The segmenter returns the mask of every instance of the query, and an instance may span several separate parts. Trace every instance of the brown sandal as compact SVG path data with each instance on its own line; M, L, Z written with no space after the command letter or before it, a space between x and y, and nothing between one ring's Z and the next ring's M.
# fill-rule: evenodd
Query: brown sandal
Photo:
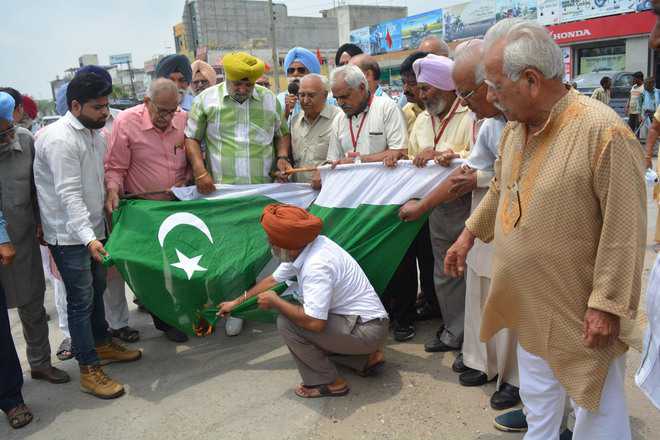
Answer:
M14 429L18 429L23 427L29 424L33 420L33 416L30 410L25 404L22 403L7 412L6 416L10 425Z
M296 387L295 393L298 397L305 398L335 397L339 397L347 395L351 388L347 385L345 385L341 388L333 390L328 387L332 384L325 384L312 386L308 386L301 384L297 389Z

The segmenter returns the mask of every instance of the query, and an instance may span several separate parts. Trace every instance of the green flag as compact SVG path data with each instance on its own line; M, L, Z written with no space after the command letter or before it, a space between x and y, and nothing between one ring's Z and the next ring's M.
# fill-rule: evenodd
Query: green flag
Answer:
M214 324L217 304L237 297L254 284L271 258L267 237L260 224L263 208L270 203L287 203L306 208L324 220L323 234L335 241L357 260L378 292L382 293L423 222L401 222L397 216L400 205L413 198L421 198L450 173L451 169L435 166L420 169L402 161L396 169L389 169L378 163L341 166L334 170L322 169L323 188L318 195L305 184L221 185L209 199L177 202L125 201L114 215L114 227L107 248L112 260L127 283L148 309L170 324L191 335L201 320ZM231 315L256 320L272 320L274 314L256 309L256 300L252 299L233 311ZM174 191L180 199L195 197L194 187ZM278 294L284 292L287 286L280 286Z

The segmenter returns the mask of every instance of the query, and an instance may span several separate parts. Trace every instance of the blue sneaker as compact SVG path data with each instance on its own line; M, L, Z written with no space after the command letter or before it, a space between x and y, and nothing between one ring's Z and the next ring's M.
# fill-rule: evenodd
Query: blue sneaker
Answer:
M521 409L517 409L497 416L494 420L494 427L499 430L505 432L526 432L528 428L525 415Z

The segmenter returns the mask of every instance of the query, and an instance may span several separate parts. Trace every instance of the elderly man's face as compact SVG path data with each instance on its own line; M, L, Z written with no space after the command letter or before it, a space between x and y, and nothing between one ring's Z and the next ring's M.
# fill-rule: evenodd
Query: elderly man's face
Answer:
M193 80L191 86L193 92L195 96L197 95L210 86L210 83L206 77L199 71L193 75Z
M417 81L414 72L409 72L401 74L403 86L403 92L406 97L407 101L418 105L423 104L420 98L419 93Z
M474 63L468 63L464 65L460 65L454 69L453 77L456 87L456 94L459 98L462 105L466 106L476 115L478 119L489 118L493 117L500 113L498 109L491 103L487 99L487 85L483 82L476 84L474 76Z
M247 79L234 81L228 80L227 82L228 88L228 92L231 97L238 102L243 103L252 95L255 85Z
M488 87L487 98L494 106L504 113L508 120L517 121L525 123L532 117L536 107L535 102L535 96L530 85L526 80L524 74L516 81L511 80L503 73L503 56L504 42L503 40L494 44L486 54L485 59L485 64L486 82Z
M301 107L306 115L316 116L322 111L325 105L327 94L320 79L316 77L306 77L301 81L298 95Z
M417 86L419 92L419 96L424 105L426 110L432 115L438 115L448 110L450 105L456 97L454 91L444 91L426 83L420 82Z
M169 127L174 116L178 108L178 94L168 92L164 91L155 95L153 99L145 96L145 102L153 125L164 132Z
M190 84L186 81L185 77L182 73L178 72L174 72L169 75L169 79L173 81L177 86L178 89L185 92L188 88Z
M337 103L347 116L351 117L355 115L363 109L365 103L368 98L368 94L364 84L360 84L357 89L351 89L344 80L336 81L336 83L332 89L333 95L337 102Z
M287 76L290 80L295 79L299 80L306 75L310 73L305 65L298 61L293 61L287 69Z

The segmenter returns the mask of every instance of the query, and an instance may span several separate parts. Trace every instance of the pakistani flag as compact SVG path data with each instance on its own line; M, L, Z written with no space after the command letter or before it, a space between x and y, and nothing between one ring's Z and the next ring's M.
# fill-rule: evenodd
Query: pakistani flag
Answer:
M378 163L340 166L333 170L328 167L321 170L323 189L318 193L305 184L218 185L215 193L200 200L194 187L174 189L176 196L183 201L171 202L136 200L123 202L113 217L113 230L106 247L112 261L133 291L148 309L170 324L189 334L203 322L215 323L216 305L223 301L234 299L268 273L263 273L271 258L267 237L260 224L263 208L270 203L285 203L307 208L324 221L323 233L349 252L360 264L378 292L382 293L423 222L401 222L398 217L398 208L409 199L423 197L448 175L452 169L436 166L416 168L408 161L401 161L395 169L389 169ZM272 320L273 314L258 310L253 299L234 310L233 315L255 320Z

